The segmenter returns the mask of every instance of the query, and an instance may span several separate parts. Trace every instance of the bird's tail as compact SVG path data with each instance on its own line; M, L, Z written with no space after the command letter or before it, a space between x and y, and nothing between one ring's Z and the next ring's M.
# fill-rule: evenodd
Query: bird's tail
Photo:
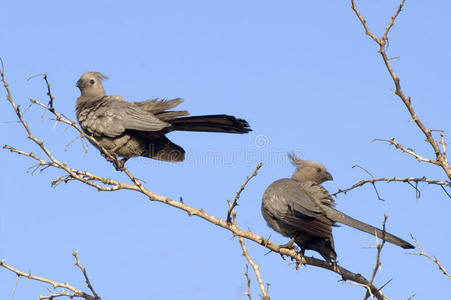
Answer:
M368 224L362 222L350 217L343 213L330 207L323 207L326 213L328 218L336 222L341 223L376 236L379 238L383 239L388 242L396 245L401 247L405 249L411 249L416 248L406 241L398 237L387 232L384 232L381 230Z
M227 115L208 115L198 116L182 117L170 120L169 122L172 124L172 130L185 131L217 132L236 133L242 134L243 133L247 133L251 131L248 122L242 119L239 119L233 116Z

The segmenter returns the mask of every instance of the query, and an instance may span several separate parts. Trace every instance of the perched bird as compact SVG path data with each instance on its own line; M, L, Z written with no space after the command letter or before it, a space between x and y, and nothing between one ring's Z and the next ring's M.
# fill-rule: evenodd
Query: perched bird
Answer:
M100 145L110 153L123 158L122 164L131 157L142 156L165 161L184 161L185 153L183 148L171 142L165 135L172 131L190 131L236 133L241 134L251 131L248 124L245 120L222 114L185 117L190 114L186 111L168 111L183 102L183 99L178 98L170 100L164 100L154 99L141 102L130 102L125 100L119 95L106 96L101 80L108 78L99 72L88 72L83 74L77 82L77 86L81 92L81 96L77 99L76 108L76 113L78 121L85 133L93 136Z
M336 261L337 255L334 248L334 242L332 234L332 227L336 222L347 225L376 236L405 249L413 249L413 245L389 233L352 218L333 208L335 203L331 196L321 183L334 179L323 165L317 162L302 160L292 155L288 156L297 168L291 178L279 179L268 186L263 195L261 208L263 217L271 228L285 236L290 238L290 242L282 247L293 247L293 241L301 248L301 254L307 249L315 250L329 263Z

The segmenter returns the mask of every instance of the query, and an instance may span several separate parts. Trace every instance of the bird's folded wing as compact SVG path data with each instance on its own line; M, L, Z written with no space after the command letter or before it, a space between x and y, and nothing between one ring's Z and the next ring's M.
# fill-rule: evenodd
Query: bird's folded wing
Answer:
M164 99L153 99L147 100L140 102L135 102L136 105L142 109L148 112L155 114L163 112L166 110L171 109L177 106L183 102L184 102L184 100L180 98L175 98L177 99L172 99L168 100Z
M93 113L88 114L84 122L84 126L89 131L97 135L105 135L109 137L116 137L123 133L127 129L142 131L158 131L171 125L168 123L160 120L152 114L141 109L135 104L122 100L121 96L116 95L112 96L103 97L96 107L93 109Z
M294 230L307 233L313 236L329 237L331 234L333 222L329 219L327 217L321 207L312 199L310 195L303 190L299 183L291 179L282 179L272 184L272 193L273 200L271 203L272 208L271 210L275 217L287 227L290 227Z

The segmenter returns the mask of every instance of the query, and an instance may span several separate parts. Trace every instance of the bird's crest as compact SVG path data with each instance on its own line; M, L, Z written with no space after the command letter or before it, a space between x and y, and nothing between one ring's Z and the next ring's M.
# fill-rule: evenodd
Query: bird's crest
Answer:
M294 152L290 152L289 154L288 152L288 157L293 165L297 167L301 166L304 162L305 161L301 159L296 156Z
M107 80L108 78L107 76L99 72L95 71L89 71L91 72L87 72L83 75L92 75L96 77L100 80Z

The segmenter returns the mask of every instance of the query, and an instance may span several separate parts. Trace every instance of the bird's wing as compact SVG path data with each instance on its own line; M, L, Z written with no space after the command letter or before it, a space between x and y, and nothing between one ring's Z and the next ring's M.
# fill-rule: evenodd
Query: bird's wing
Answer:
M312 236L329 237L331 236L333 221L328 218L321 206L312 198L310 194L305 191L299 183L291 179L282 179L275 182L269 186L267 191L264 196L264 205L266 210L285 227L289 228L294 231L304 232Z
M166 110L171 109L177 106L183 102L184 102L184 100L180 98L176 98L168 100L164 99L153 99L147 100L140 102L135 102L136 105L142 109L148 112L155 114L163 112Z
M133 103L125 101L118 95L106 96L100 99L96 103L92 103L91 108L85 108L91 110L81 122L83 127L87 129L91 133L98 135L105 135L109 137L116 137L123 133L127 129L142 131L158 131L170 126L170 124L160 120L152 114L141 109Z

